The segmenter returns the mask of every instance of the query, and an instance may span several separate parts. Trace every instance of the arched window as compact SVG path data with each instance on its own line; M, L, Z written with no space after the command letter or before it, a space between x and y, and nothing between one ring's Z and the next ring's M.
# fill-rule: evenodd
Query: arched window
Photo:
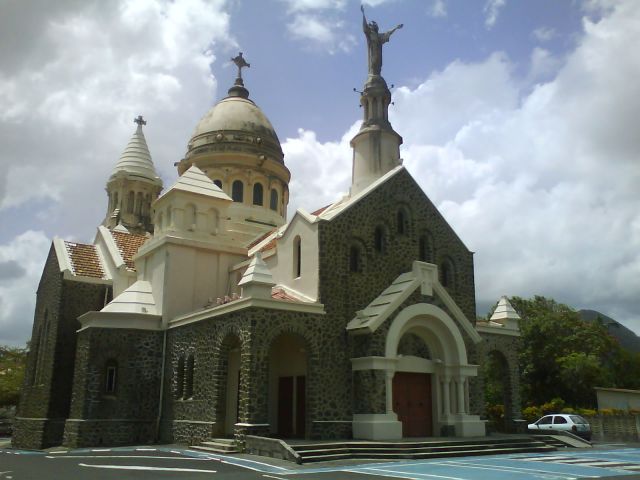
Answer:
M179 356L176 374L175 395L176 399L182 399L184 395L184 384L185 364L185 360L184 356Z
M263 187L261 183L255 183L253 189L253 204L256 205L262 206L263 204Z
M427 235L423 235L419 237L419 248L418 259L424 262L433 263L433 252L432 245L430 239Z
M117 370L118 372L117 363L115 360L111 359L106 362L105 369L105 376L104 393L112 395L116 393L117 383Z
M168 206L166 212L166 229L167 229L171 228L172 224L172 213L171 206Z
M455 289L455 272L454 265L450 258L445 258L442 262L439 268L440 283L447 289Z
M375 250L379 253L385 253L386 249L386 240L385 229L381 226L376 226L374 233L374 246Z
M214 184L220 188L221 190L222 188L222 181L220 179L216 179L215 181L214 179Z
M150 211L151 198L150 194L146 194L145 197L143 208L143 215L148 218Z
M185 227L189 230L194 230L196 225L196 207L192 204L188 204L185 208Z
M128 195L127 209L127 213L133 213L134 211L135 195L133 191L130 191Z
M278 210L278 193L276 189L271 189L270 196L270 209L276 211Z
M396 223L397 233L401 235L409 234L409 216L405 209L402 208L397 211L396 219Z
M119 207L118 204L118 192L114 192L113 201L113 208L114 210Z
M350 272L362 272L362 261L360 247L356 245L351 245L349 252L349 268Z
M300 236L295 236L293 243L293 275L295 279L301 276L301 240Z
M135 211L136 215L141 215L142 211L143 200L143 196L142 192L138 192L136 196Z
M232 200L236 202L243 202L243 192L244 186L242 182L243 181L237 180L233 182L232 187Z
M163 216L162 212L160 212L157 217L157 223L158 231L161 231L163 228Z
M185 379L185 398L189 399L193 397L194 375L194 369L195 363L193 354L190 354L187 359Z

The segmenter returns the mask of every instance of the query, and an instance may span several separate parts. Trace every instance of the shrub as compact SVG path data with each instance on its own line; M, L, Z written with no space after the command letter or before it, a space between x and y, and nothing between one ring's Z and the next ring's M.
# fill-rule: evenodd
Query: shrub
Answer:
M528 406L522 410L522 414L523 418L524 419L530 422L532 422L536 420L542 416L542 412L539 406Z
M592 409L583 408L579 408L577 411L578 414L585 417L591 417L596 416L598 412L596 410Z

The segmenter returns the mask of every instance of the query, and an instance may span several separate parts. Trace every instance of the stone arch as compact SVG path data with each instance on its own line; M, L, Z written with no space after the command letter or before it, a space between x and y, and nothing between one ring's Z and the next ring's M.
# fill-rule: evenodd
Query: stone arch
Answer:
M456 323L445 311L434 305L421 303L406 308L399 313L393 321L388 331L385 346L385 357L396 358L398 345L403 335L408 332L414 333L424 339L429 347L434 360L438 359L446 364L467 365L467 355L464 340Z
M263 418L269 423L278 413L278 396L273 393L278 391L279 386L274 378L272 367L274 356L273 347L280 337L288 337L295 340L297 345L303 348L306 365L304 385L305 389L305 410L304 421L300 415L296 420L296 436L309 436L311 432L311 421L316 410L316 403L318 395L316 378L318 374L319 348L316 342L309 338L308 332L303 325L288 324L270 331L261 338L255 361L255 368L263 367L262 377L266 383L268 394L268 404L264 405ZM272 433L278 433L277 420L271 427ZM301 422L303 427L298 429ZM296 388L298 386L296 378Z
M214 408L216 422L217 434L223 436L233 436L235 432L235 424L240 420L240 400L246 389L246 380L241 375L241 357L249 351L249 345L240 327L236 325L231 325L219 332L214 341L214 370L216 401Z

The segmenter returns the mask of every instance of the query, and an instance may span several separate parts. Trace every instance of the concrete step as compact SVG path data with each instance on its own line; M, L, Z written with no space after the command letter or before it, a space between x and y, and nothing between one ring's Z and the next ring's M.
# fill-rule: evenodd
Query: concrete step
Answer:
M189 447L194 449L204 451L221 454L229 454L240 453L240 449L237 445L233 439L227 439L221 438L219 439L213 439L209 441L204 441L196 445Z
M474 444L475 445L492 445L507 444L511 445L520 444L528 444L537 440L528 437L517 437L512 439L508 438L463 440L451 440L443 441L435 440L411 442L377 442L355 441L328 443L302 444L294 444L289 446L296 451L301 452L307 450L315 450L321 448L325 448L329 449L336 448L399 448L405 449L410 448L420 448L428 446L433 447L440 447L449 446L454 447Z

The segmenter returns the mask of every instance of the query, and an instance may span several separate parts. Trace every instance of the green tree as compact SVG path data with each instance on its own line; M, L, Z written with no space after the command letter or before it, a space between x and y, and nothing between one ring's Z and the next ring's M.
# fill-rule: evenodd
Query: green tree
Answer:
M640 364L637 358L627 355L614 338L609 335L602 323L582 321L577 312L568 306L540 296L530 299L512 297L510 302L522 318L520 325L522 337L522 348L520 354L520 362L522 393L524 403L540 405L552 398L560 397L573 406L594 407L596 402L594 387L621 386L622 376L618 370L623 365L630 371L638 371Z
M0 407L13 405L17 405L24 376L27 353L27 349L3 346L0 346Z

